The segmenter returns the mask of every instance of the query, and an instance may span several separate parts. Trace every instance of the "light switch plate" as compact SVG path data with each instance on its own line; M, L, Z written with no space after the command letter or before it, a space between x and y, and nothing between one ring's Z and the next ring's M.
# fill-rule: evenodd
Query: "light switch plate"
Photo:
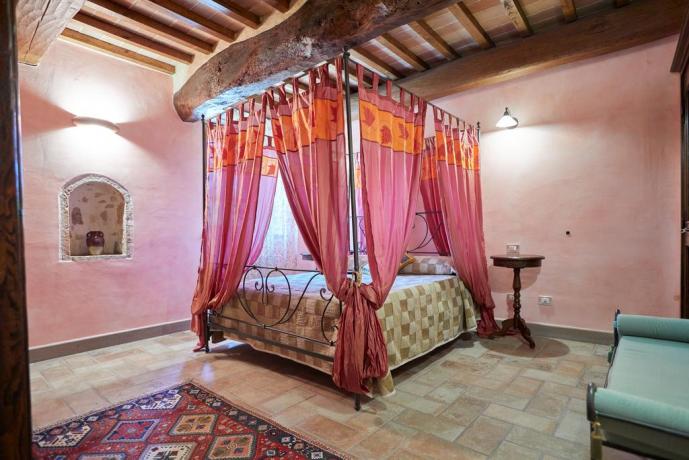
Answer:
M517 243L506 244L506 254L511 255L519 255L520 251L520 245Z
M553 300L551 296L539 296L538 299L538 304L544 306L552 306L552 304Z

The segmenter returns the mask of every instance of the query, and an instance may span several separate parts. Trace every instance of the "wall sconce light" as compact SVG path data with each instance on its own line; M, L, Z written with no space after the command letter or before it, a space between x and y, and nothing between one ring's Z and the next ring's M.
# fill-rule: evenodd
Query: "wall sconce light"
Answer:
M116 124L106 120L90 117L84 117L78 116L73 118L73 122L74 126L80 126L93 127L105 129L116 133L119 131L119 126Z
M517 127L519 123L518 119L512 116L510 112L508 107L506 107L503 116L499 120L496 125L497 128L501 128L512 129Z

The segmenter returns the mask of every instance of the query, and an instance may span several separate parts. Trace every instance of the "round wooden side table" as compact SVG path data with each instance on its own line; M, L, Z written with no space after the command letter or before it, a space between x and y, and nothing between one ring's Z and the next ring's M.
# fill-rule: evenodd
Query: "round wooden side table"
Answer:
M491 257L494 266L499 267L512 268L514 273L513 281L514 297L513 310L514 308L514 317L503 321L499 335L504 335L512 328L516 328L524 339L529 343L530 348L535 348L535 343L532 338L530 331L520 314L521 307L520 294L521 286L520 271L524 268L533 268L540 267L545 257L540 255L493 255Z

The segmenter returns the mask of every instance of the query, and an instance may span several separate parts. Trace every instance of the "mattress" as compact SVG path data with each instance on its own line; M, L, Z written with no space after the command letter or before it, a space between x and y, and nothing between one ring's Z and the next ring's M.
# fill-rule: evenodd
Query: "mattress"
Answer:
M341 303L327 289L323 275L311 272L286 275L275 272L266 278L257 277L243 282L238 295L216 312L211 321L212 329L222 329L226 337L248 343L256 349L276 354L305 364L331 374ZM477 327L472 297L460 279L454 275L424 275L404 274L397 277L385 303L377 312L387 346L389 367L393 369L455 338L463 332Z

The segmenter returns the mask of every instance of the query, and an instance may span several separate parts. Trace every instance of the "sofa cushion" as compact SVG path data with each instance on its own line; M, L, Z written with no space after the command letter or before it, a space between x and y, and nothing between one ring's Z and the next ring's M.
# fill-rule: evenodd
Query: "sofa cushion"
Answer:
M614 360L608 376L607 388L623 393L664 403L670 405L689 409L689 343L660 340L645 337L623 336L615 352Z
M621 336L630 336L643 337L689 343L689 319L683 319L649 316L620 314L615 321L615 327Z

